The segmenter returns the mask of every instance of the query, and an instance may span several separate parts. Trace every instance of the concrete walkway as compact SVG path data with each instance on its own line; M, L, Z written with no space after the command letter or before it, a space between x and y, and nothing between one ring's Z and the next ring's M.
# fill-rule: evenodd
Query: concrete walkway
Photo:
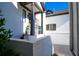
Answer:
M72 54L69 49L69 46L68 45L64 45L54 44L54 49L55 53L59 56L72 56Z

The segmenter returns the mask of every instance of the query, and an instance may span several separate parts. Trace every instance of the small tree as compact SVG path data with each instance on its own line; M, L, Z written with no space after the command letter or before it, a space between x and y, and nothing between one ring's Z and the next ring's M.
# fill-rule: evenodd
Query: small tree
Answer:
M14 52L11 52L12 50L6 48L6 44L10 39L12 37L11 32L10 30L5 29L4 24L5 26L5 20L6 19L2 18L0 20L0 55L8 55ZM10 50L10 51L9 52L9 50Z
M11 32L10 30L6 30L4 27L5 23L5 19L3 18L1 18L0 21L0 55L5 55L6 44L10 39L12 37Z

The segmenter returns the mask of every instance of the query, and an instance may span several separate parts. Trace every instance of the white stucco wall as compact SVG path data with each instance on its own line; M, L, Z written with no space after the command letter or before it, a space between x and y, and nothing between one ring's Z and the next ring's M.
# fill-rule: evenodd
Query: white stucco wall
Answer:
M24 33L25 33L25 29L26 25L24 25L28 22L27 19L29 18L23 19L22 16L22 9L24 9L24 8L20 6L17 2L0 2L0 8L2 11L3 16L6 20L6 25L5 26L6 28L11 30L13 35L13 37L18 37ZM28 12L27 10L26 14Z
M15 47L14 50L18 53L20 54L18 55L25 56L52 56L50 55L54 53L54 49L52 52L52 44L49 36L47 36L40 38L36 39L38 38L35 38L35 36L32 36L28 38L31 38L33 40L29 40L23 39L25 40L19 39L11 38L11 41L7 42L9 43L8 46L9 48L9 46L13 48L14 47Z
M58 44L63 45L61 44L65 45L69 45L69 42L70 38L69 37L70 31L69 27L70 29L69 25L70 27L69 23L70 25L69 18L69 14L66 14L62 15L55 16L47 17L46 20L46 24L56 24L56 31L47 31L46 29L46 35L50 35L52 40L53 43L54 41L54 44Z
M37 38L42 37L46 36L45 35L46 29L46 15L47 14L43 13L43 34L38 34L38 29L36 30L37 32ZM37 20L36 19L37 25L37 26L40 25L41 27L41 13L37 13L39 14L36 14L36 18Z

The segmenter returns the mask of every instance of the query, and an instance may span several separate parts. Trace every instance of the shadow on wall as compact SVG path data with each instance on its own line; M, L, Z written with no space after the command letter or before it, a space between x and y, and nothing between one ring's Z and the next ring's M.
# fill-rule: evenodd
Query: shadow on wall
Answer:
M0 6L2 7L0 7L2 10L2 12L6 20L6 25L5 26L6 28L11 30L12 32L13 30L12 34L13 32L13 37L17 36L21 36L23 33L23 24L22 13L23 7L21 7L19 3L15 2L0 2Z
M54 20L59 24L58 27L62 27L63 26L68 22L70 21L69 18L69 14L65 14L67 15L64 15L56 16L56 18L59 18Z
M3 6L2 6L2 11L5 18L6 18L6 25L5 26L7 29L9 29L14 32L12 32L13 33L13 37L15 35L21 34L23 30L22 28L23 28L23 25L20 25L20 24L22 24L22 17L21 17L21 11L19 10L20 9L15 7L15 5L12 2L1 2ZM17 5L17 4L16 4ZM19 26L20 25L20 26Z

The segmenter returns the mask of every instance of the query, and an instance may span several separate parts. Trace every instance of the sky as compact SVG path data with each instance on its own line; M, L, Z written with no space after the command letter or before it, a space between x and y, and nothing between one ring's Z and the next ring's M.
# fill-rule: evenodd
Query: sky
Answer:
M53 10L54 11L65 10L69 8L69 6L68 2L46 2L45 5L46 10Z

